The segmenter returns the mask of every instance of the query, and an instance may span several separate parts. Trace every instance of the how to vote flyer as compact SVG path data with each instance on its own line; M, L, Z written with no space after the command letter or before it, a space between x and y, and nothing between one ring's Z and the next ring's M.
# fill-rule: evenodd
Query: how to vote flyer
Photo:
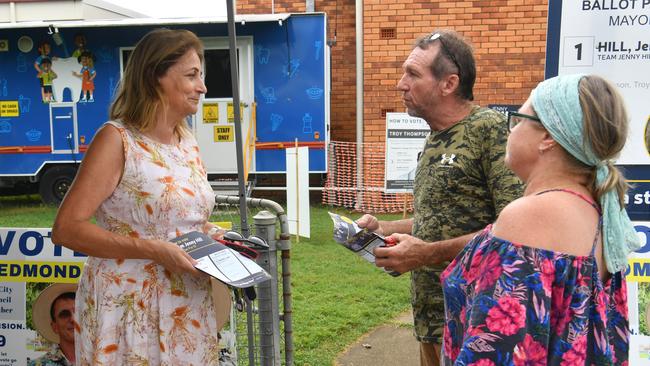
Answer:
M194 231L175 238L171 241L178 245L199 262L194 266L201 271L214 277L225 284L241 288L249 287L271 279L270 275L254 261L245 257L229 247L216 241L209 236L200 232Z

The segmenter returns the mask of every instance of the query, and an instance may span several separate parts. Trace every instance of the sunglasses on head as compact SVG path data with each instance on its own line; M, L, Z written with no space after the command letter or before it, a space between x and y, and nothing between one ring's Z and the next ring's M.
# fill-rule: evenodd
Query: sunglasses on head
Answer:
M450 51L441 33L434 33L429 37L429 41L433 42L431 41L439 40L439 41L441 45L441 49L442 51L445 55L456 67L458 71L459 77L461 72L461 68L456 58Z

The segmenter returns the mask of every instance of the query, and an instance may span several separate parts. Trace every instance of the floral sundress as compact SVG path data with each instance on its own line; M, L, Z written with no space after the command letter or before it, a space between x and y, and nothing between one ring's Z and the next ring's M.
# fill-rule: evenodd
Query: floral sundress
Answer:
M125 259L108 259L88 257L77 292L75 319L79 326L75 335L77 365L218 365L217 325L209 277L173 274L151 260ZM108 122L120 131L124 147L125 163L122 179L110 197L102 203L96 213L97 224L112 232L136 238L168 240L190 231L201 230L214 205L214 194L207 180L196 142L192 136L185 137L180 143L171 145L160 144L140 133L127 128L119 122Z
M600 278L593 251L589 256L577 256L526 246L501 239L491 234L491 224L473 239L447 268L441 277L444 292L446 323L444 331L443 352L443 364L471 366L516 365L538 366L547 365L627 365L629 341L626 281L622 272L615 273L603 284Z

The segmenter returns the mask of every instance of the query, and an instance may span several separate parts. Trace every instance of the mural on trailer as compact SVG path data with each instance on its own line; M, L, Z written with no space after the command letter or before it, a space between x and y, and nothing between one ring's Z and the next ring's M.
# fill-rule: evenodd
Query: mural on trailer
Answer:
M49 164L78 163L97 130L108 119L108 110L130 51L141 37L152 29L163 25L111 25L99 27L55 26L0 29L0 151L0 176L36 176ZM255 119L255 135L252 141L256 147L253 172L285 172L285 145L298 140L302 145L310 147L310 172L326 172L325 150L328 120L328 88L326 70L329 59L325 42L325 14L293 14L282 21L249 22L237 24L237 36L252 38L250 65L242 65L250 68L252 84L248 91L252 98L244 107L246 118ZM206 42L216 38L227 39L226 24L184 24L164 26L191 30ZM205 116L215 127L226 128L229 122L216 116ZM204 154L211 154L210 148L201 146Z
M34 62L34 67L37 73L36 77L40 80L41 97L42 103L59 102L64 102L63 92L67 87L71 92L72 102L93 102L94 80L96 76L94 65L95 59L91 51L86 48L86 35L79 33L74 36L75 49L71 56L59 57L52 54L52 47L49 41L42 41L38 47L38 56ZM61 36L54 38L62 40Z
M98 128L107 118L107 109L111 99L108 76L97 80L98 75L105 74L119 80L120 64L113 62L101 62L89 47L89 39L100 47L104 47L116 55L119 51L119 46L130 46L138 39L132 36L123 38L126 44L119 45L98 28L83 29L42 27L44 28L0 29L0 39L7 39L7 50L0 53L0 122L0 175L35 175L48 162L77 162L81 160L87 146ZM114 31L122 34L125 29ZM96 83L102 90L95 90Z

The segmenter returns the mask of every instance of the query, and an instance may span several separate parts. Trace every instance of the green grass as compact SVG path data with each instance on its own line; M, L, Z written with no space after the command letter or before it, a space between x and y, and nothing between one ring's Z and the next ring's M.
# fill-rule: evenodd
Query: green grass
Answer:
M378 325L386 322L399 313L409 308L408 276L392 277L352 253L332 240L332 224L325 207L312 207L311 216L311 240L301 239L299 243L293 243L292 254L292 282L294 317L294 340L296 351L296 365L326 365L331 364L336 355L366 332ZM352 217L359 216L343 211L336 211Z
M311 239L301 238L299 243L293 242L291 254L291 270L295 364L316 366L330 365L337 356L362 335L377 326L385 323L410 307L409 276L392 277L356 256L332 240L332 221L327 214L328 208L318 205L311 208ZM38 196L22 196L18 197L0 197L0 226L19 227L51 227L57 208L41 205L38 201ZM330 209L356 219L360 214L338 209ZM229 221L237 218L230 213L224 213L221 218ZM382 214L382 218L400 218L396 215L389 216ZM251 216L248 224L254 224Z
M36 195L24 195L20 196L0 196L0 227L51 227L56 213L56 207L45 205L40 202L40 196Z

